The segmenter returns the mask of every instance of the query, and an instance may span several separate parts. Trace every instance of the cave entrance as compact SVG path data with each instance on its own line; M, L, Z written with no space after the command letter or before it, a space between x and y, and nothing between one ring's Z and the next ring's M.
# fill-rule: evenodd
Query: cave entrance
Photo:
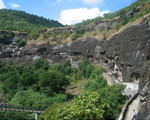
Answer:
M139 82L140 78L140 74L138 73L133 73L131 76L133 81Z

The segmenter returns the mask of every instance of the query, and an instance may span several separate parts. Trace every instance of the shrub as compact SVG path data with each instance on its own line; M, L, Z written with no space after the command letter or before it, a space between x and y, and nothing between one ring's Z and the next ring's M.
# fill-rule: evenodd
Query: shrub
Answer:
M70 101L70 103L58 104L53 108L55 109L51 109L51 107L48 108L44 114L39 117L39 120L55 119L64 120L98 120L109 119L115 117L120 111L120 106L122 106L123 105L125 101L125 97L123 96L121 92L124 88L124 86L120 85L113 85L115 86L107 87L104 89L102 89L98 92L85 92L80 94L74 101Z
M75 41L76 40L80 37L82 37L82 34L74 32L71 36L72 41Z
M105 87L107 86L107 81L103 78L102 74L95 79L96 80L91 80L86 83L85 86L85 90L95 91Z

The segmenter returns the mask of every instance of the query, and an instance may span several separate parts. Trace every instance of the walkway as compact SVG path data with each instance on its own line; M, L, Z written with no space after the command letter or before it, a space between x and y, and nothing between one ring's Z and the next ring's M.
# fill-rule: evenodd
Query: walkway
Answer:
M124 91L124 94L130 97L131 97L137 93L139 88L139 86L138 82L130 82L126 83L128 82L122 82L124 83L120 83L126 85L126 87Z
M114 76L111 76L109 72L105 72L107 73L103 73L103 77L107 80L107 84L109 85L118 84L122 84L126 85L126 87L123 93L124 94L131 98L133 96L138 92L139 88L139 83L137 82L130 82L126 83L118 81ZM137 113L138 111L138 110L140 99L138 96L137 98L133 100L133 101L129 106L125 114L124 120L132 120L133 115L133 111L134 109ZM122 120L122 112L121 114L118 120Z
M128 108L126 115L124 119L125 120L132 120L133 115L133 111L134 109L137 113L138 111L139 104L140 100L140 97L138 96L130 105Z
M139 96L134 100L133 101L129 106L126 113L124 120L132 120L133 115L133 111L134 109L137 113L138 109L139 103L140 100L138 99L140 99ZM137 82L133 82L131 83L121 83L127 85L125 89L125 91L124 91L127 96L131 97L137 93L139 88L138 84L139 85Z

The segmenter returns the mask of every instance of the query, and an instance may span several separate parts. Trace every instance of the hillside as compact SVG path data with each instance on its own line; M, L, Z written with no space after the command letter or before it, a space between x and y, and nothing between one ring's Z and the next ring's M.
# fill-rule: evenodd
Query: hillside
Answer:
M135 24L140 22L144 16L150 12L150 1L148 0L137 0L139 1L135 2L129 6L113 13L104 14L104 17L98 17L94 19L91 19L83 21L73 26L63 27L65 28L47 29L36 41L30 41L29 44L36 44L45 43L49 43L57 45L63 43L70 42L78 40L82 38L91 37L91 36L98 39L103 40L109 39L110 38L114 35L121 31L132 24Z
M63 25L57 21L51 20L41 17L40 17L36 15L29 14L22 11L11 10L5 9L1 9L0 12L0 24L1 28L0 26L0 31L4 30L11 31L26 32L28 34L28 38L30 39L32 38L36 39L38 36L39 32L43 29L48 28L63 27Z
M125 83L137 83L139 86L138 95L141 99L138 110L137 120L149 120L150 116L150 45L150 1L146 0L138 0L138 1L127 7L114 13L105 14L103 18L97 18L80 23L73 26L60 26L53 28L47 26L43 24L38 26L36 21L31 21L26 19L23 23L32 25L33 29L28 31L28 27L24 26L20 26L23 30L3 29L0 32L0 93L3 93L3 103L8 104L15 108L24 108L37 109L44 108L44 113L39 116L38 120L53 120L58 119L62 120L66 119L70 120L75 119L95 120L102 119L113 119L118 118L124 104L130 100L130 91L128 97L122 95L121 90L122 92L125 86L118 86L118 84ZM34 119L34 115L26 113L19 113L11 111L6 111L4 112L0 112L0 118L3 118ZM13 24L17 23L15 19ZM12 20L16 18L15 16ZM128 89L133 89L129 87Z
M80 23L75 25L75 35L72 35L71 38L73 40L75 40L83 36L84 38L86 37L93 36L96 38L103 40L108 39L118 32L121 29L126 25L126 27L131 25L132 24L137 23L138 18L140 23L141 18L143 18L146 14L150 13L150 1L148 0L139 0L133 3L129 6L113 13L110 13L104 14L104 17L98 17L94 19L88 20L86 20Z
M137 19L139 19L139 23L142 17L150 12L150 3L146 0L137 0L139 1L135 2L129 6L113 13L109 13L104 15L104 17L98 17L94 19L86 20L80 23L73 26L68 26L66 27L62 25L62 24L58 22L53 20L49 20L45 18L34 15L29 14L22 11L9 10L5 9L0 10L0 22L0 27L1 25L0 31L6 30L13 33L9 33L9 34L13 34L15 33L13 31L17 31L17 37L14 41L17 39L26 41L27 44L41 44L45 43L50 44L48 43L57 45L63 43L70 42L83 38L89 37L93 37L101 40L105 40L110 38L117 33L123 29L125 25L128 26L136 23L133 21L137 21ZM0 34L0 38L2 38L4 42L2 43L9 43L4 41L4 40L13 39L13 37L16 36L16 32L14 36L11 35L8 36ZM20 33L18 36L18 32ZM21 38L20 36L21 33ZM23 38L22 36L23 33Z

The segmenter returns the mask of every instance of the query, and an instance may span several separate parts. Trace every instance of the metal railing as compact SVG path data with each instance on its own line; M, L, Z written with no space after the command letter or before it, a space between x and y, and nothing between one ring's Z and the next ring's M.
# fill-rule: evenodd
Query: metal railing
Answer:
M46 108L47 107L40 108L38 108L30 107L31 108L19 106L18 108L18 106L14 106L6 104L1 104L0 107L0 111L10 111L23 112L36 113L43 113Z

